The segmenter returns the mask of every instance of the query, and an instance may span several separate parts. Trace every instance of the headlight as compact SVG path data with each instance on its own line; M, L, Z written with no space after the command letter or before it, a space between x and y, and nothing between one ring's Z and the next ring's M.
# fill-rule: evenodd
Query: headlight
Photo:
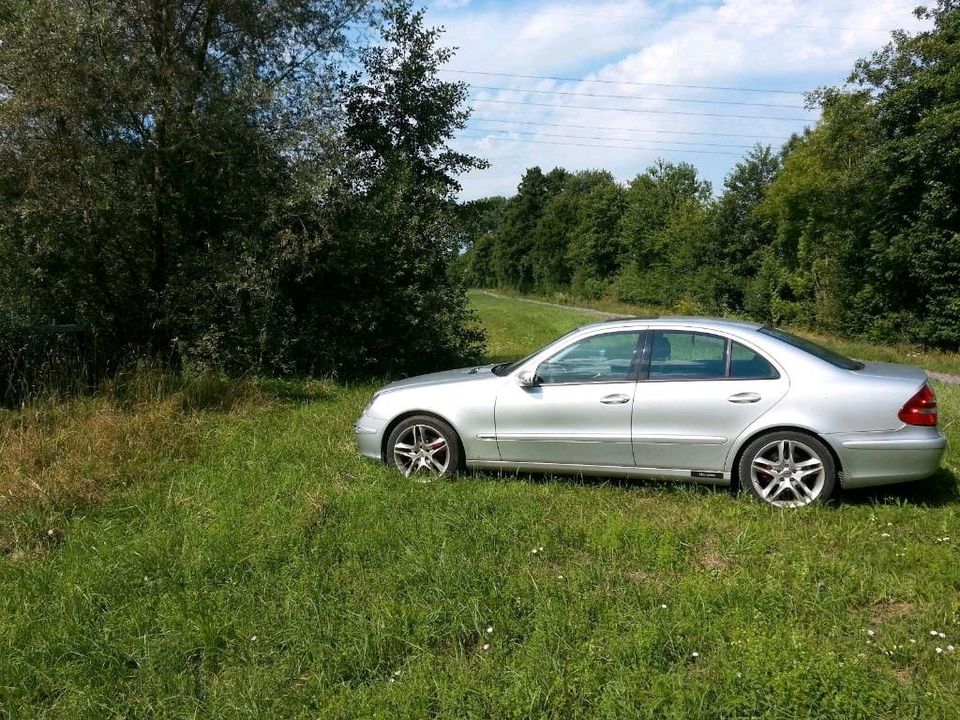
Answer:
M366 415L375 402L382 393L382 391L377 391L372 397L368 404L364 408L361 415Z

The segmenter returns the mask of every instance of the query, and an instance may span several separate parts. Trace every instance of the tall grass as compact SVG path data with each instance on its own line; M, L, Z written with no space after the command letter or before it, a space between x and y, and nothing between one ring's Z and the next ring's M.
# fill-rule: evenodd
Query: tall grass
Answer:
M145 374L85 399L54 423L54 407L34 440L40 442L56 429L88 438L63 447L60 459L89 457L99 429L73 430L102 410L135 423L132 414L159 412L158 432L191 433L188 450L129 465L125 481L107 481L93 503L51 520L32 499L4 512L25 530L19 552L0 558L0 717L49 718L558 718L956 718L960 675L960 504L957 492L959 426L946 428L952 444L940 474L931 481L846 494L836 504L783 513L722 491L666 484L480 474L421 485L357 455L350 428L377 385L289 384L259 381L233 388L221 378L188 380ZM488 298L476 304L497 358L522 355L588 318L574 312ZM937 386L945 423L960 415L960 386Z

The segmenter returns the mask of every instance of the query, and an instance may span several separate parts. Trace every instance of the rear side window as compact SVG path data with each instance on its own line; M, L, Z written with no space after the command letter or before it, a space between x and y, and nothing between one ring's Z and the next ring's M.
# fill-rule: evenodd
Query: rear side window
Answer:
M762 356L750 349L736 342L732 342L730 354L730 377L737 379L774 379L779 377L777 370Z
M741 344L721 336L691 331L667 330L653 332L651 336L646 376L650 381L689 380L759 379L778 379L780 375L774 366L760 354Z
M653 335L650 353L649 380L667 380L720 379L726 377L726 339L716 336L702 333L679 331L655 331Z

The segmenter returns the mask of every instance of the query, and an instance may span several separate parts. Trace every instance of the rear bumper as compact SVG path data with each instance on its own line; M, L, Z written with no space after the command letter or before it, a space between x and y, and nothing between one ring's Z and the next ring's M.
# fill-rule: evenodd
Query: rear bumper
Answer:
M354 433L360 454L366 457L382 461L383 434L388 421L384 419L374 418L364 415L354 424Z
M946 438L935 428L917 428L906 426L898 430L878 433L855 433L826 436L840 459L843 469L843 487L848 488L867 487L922 479L936 472L946 447Z

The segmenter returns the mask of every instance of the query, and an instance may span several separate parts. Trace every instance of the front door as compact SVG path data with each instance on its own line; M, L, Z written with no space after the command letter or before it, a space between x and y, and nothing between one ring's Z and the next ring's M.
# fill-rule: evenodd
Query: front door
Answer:
M505 384L497 397L495 415L497 441L501 460L513 462L610 466L633 466L631 416L642 331L600 333L574 342L537 366L535 386L524 388L513 382Z

